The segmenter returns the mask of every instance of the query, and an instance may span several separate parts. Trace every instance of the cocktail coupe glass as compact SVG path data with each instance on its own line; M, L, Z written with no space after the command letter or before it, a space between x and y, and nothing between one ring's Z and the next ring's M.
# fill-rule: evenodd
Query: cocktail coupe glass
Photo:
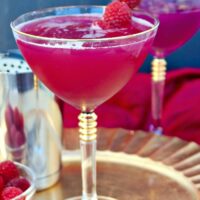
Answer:
M152 123L149 130L161 135L163 132L161 121L163 102L163 98L164 90L166 75L166 69L167 63L165 57L180 47L192 37L196 33L199 28L200 20L200 0L142 0L140 7L151 13L160 20L160 25L157 34L153 43L151 52L154 57L152 64Z
M80 110L79 120L80 134L80 143L82 166L82 196L71 199L94 200L108 200L113 198L109 197L97 196L96 191L96 137L97 117L94 111L96 107L108 99L120 90L129 80L138 69L146 57L155 36L159 23L155 18L149 15L138 11L133 13L133 18L134 26L140 27L141 31L123 36L109 37L103 37L98 30L92 30L92 34L100 34L102 38L91 38L91 32L83 34L80 38L81 30L84 32L84 23L102 16L106 7L100 6L70 6L68 7L59 7L30 12L21 16L11 23L11 25L16 41L24 57L34 72L45 85L66 102ZM79 25L77 25L78 35L68 39L70 32L76 25L72 23L74 19L79 20ZM48 28L50 32L55 31L55 34L61 34L58 36L48 36ZM42 30L37 24L42 21L46 23ZM26 31L34 25L33 32ZM65 24L67 18L70 20ZM64 25L68 26L67 29Z

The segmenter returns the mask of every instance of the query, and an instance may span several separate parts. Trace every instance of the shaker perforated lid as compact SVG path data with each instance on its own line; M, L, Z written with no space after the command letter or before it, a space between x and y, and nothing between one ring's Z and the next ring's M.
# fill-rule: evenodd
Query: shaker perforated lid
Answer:
M0 72L2 73L19 74L26 73L30 73L32 72L30 68L26 62L25 62L23 58L19 53L15 52L0 52Z
M7 79L12 78L13 80L13 76L16 77L16 86L19 92L24 92L33 88L34 83L33 78L33 74L29 66L22 57L19 53L15 52L3 52L1 53L0 54L0 75L6 76L9 78Z

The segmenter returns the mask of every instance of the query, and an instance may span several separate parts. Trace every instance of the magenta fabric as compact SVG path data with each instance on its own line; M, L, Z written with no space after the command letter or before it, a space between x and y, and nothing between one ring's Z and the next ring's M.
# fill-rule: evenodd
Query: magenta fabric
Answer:
M163 116L162 123L164 130L164 134L172 136L176 136L189 141L195 141L200 144L200 69L185 68L168 72L167 76L163 109ZM151 119L151 74L137 73L121 91L108 101L95 110L98 115L98 126L103 127L117 127L138 130L136 129L148 130ZM61 101L59 101L63 115L64 127L77 127L78 122L77 118L79 111Z

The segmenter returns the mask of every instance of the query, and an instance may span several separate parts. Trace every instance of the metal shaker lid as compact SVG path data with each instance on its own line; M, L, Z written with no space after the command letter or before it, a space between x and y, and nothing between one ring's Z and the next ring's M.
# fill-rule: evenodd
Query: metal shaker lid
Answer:
M12 83L14 88L17 88L18 91L22 93L32 89L34 86L33 74L30 68L21 55L18 51L10 51L6 52L0 52L0 74L4 76L4 77L8 79L10 87L12 87L11 84Z

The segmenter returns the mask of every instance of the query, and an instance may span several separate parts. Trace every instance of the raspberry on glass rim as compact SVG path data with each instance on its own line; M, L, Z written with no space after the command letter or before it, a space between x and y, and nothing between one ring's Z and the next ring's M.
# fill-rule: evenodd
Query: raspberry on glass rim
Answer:
M115 0L106 6L105 12L101 20L97 21L97 23L102 29L106 29L121 28L127 27L132 25L132 11L140 2L140 0Z
M123 2L118 1L114 1L106 7L105 12L101 21L102 21L102 24L99 25L102 26L103 29L107 29L116 28L126 27L131 25L131 11L127 4Z
M118 0L121 2L125 2L129 7L129 8L133 9L140 4L141 0Z

